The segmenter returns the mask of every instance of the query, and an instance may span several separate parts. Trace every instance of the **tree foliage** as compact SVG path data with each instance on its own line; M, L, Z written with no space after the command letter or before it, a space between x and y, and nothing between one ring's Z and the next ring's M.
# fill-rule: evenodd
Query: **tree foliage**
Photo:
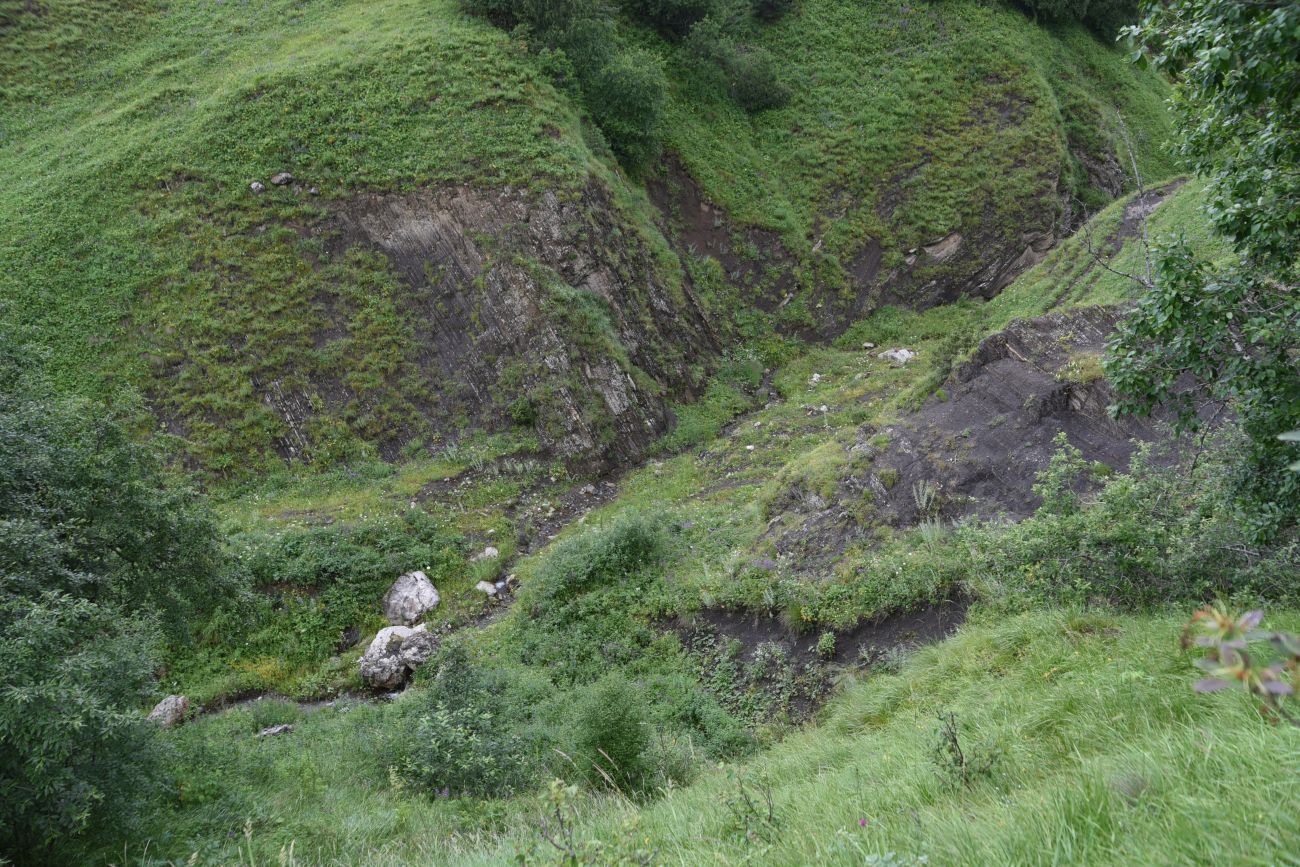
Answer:
M187 617L209 605L223 590L222 565L214 524L192 493L167 484L155 451L137 441L100 406L55 398L18 348L0 341L0 668L5 677L0 693L0 848L5 856L20 862L67 861L80 833L92 829L120 830L154 789L153 733L143 714L154 685L160 627L176 638L183 636Z
M122 425L96 405L52 398L49 388L29 370L17 348L0 342L0 596L33 599L51 591L136 612L159 615L172 635L183 633L189 613L207 609L220 594L220 553L215 525L193 491L165 483L160 458L152 446L135 441Z
M1266 536L1293 519L1300 504L1300 480L1286 472L1288 446L1275 438L1300 418L1300 131L1300 4L1278 0L1242 3L1231 0L1178 0L1148 6L1143 21L1126 33L1137 44L1137 57L1176 77L1176 118L1179 153L1196 172L1210 179L1208 213L1216 229L1232 242L1236 255L1231 262L1206 262L1182 239L1160 250L1151 286L1113 343L1107 370L1120 393L1119 411L1146 413L1162 403L1175 402L1185 427L1196 426L1191 397L1182 386L1189 374L1216 398L1231 402L1250 438L1240 484L1243 502L1254 516L1259 534Z
M128 825L159 779L155 746L156 726L145 719L140 707L151 695L157 662L153 632L147 625L85 600L49 592L36 601L8 599L0 603L0 667L6 678L0 693L0 854L20 863L49 863L66 857L83 831Z

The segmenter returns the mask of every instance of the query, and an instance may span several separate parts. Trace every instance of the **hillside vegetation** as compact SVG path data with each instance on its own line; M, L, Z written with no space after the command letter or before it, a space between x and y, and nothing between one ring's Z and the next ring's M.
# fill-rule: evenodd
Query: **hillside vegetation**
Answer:
M875 864L1289 864L1300 850L1300 728L1289 714L1300 686L1300 541L1280 499L1262 521L1256 499L1295 482L1243 467L1242 454L1289 454L1238 420L1236 387L1161 370L1148 415L1112 415L1149 358L1197 352L1181 331L1151 352L1124 342L1204 295L1193 279L1229 272L1252 305L1291 292L1285 252L1262 280L1225 223L1225 180L1186 176L1169 145L1171 80L1131 63L1110 39L1133 10L1125 1L589 0L0 1L0 725L0 864ZM1294 340L1263 314L1221 328L1277 352L1237 352L1285 389ZM1182 627L1212 601L1243 619L1196 646ZM434 585L413 617L388 610L397 578Z
M891 3L812 2L755 34L780 65L789 103L754 115L701 84L679 45L623 20L619 37L663 61L671 83L661 142L673 158L649 180L662 214L620 173L580 101L555 85L523 42L446 2L177 4L104 7L59 0L16 12L3 44L6 127L0 167L8 192L0 206L5 330L36 349L62 389L103 397L133 390L146 398L139 422L173 433L190 465L235 478L303 460L324 468L369 454L423 456L480 429L514 433L514 448L572 459L627 459L667 429L666 402L699 393L724 344L759 343L770 356L772 334L831 336L884 302L925 305L967 294L991 295L1092 208L1132 185L1116 122L1121 112L1144 174L1165 176L1163 87L1078 26L1046 31L1015 10L964 2L901 8ZM713 203L702 238L689 203ZM563 347L582 351L566 369L547 364ZM461 201L451 225L420 221ZM942 261L915 250L948 239ZM281 171L295 179L283 187L269 183Z

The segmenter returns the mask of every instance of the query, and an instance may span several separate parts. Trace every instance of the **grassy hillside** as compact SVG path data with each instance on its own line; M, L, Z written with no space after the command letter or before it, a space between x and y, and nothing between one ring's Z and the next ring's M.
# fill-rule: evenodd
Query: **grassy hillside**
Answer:
M1243 695L1197 696L1189 687L1195 671L1178 647L1180 614L1129 615L1070 611L984 617L956 638L920 652L896 674L872 674L849 685L818 722L749 763L703 771L697 781L643 804L608 796L576 796L562 807L588 863L725 864L1192 864L1218 852L1233 864L1290 864L1300 832L1293 809L1300 739L1294 727L1265 725ZM402 864L505 864L530 851L536 863L563 863L536 830L549 809L544 798L479 806L456 800L433 801L379 787L372 746L394 714L391 708L353 707L312 712L239 710L185 729L176 739L193 763L189 785L194 806L169 821L153 852L200 853L196 863L263 862ZM940 712L955 714L962 743L975 761L992 758L987 770L963 785L934 754ZM300 729L292 739L254 741L252 731L274 719L294 720ZM235 788L240 801L208 801L219 783ZM1272 613L1273 626L1296 628L1300 613Z
M514 282L577 283L526 249L505 245L480 273L431 302L385 252L344 227L371 199L442 190L519 190L519 201L537 202L548 192L580 214L573 237L603 237L615 272L615 342L596 353L641 382L650 402L693 392L712 359L706 327L688 341L699 357L633 323L672 298L678 320L698 305L724 341L757 341L776 324L787 332L833 334L883 301L931 303L936 280L951 295L979 269L1019 257L1025 232L1049 237L1073 194L1096 206L1110 194L1094 184L1123 183L1113 112L1123 111L1145 174L1165 175L1163 85L1081 30L1045 31L1016 11L959 1L901 11L890 4L820 0L758 33L796 96L787 107L750 116L693 83L677 47L623 22L620 36L662 56L674 81L665 144L728 217L718 229L740 257L758 262L749 277L730 276L701 249L650 206L639 183L625 180L574 98L556 89L521 43L447 2L198 4L51 2L14 8L0 55L5 121L0 174L8 191L0 207L0 312L8 334L37 350L64 389L101 396L144 395L140 423L174 433L191 464L229 476L273 469L291 454L327 468L369 453L423 455L484 425L500 432L523 418L519 449L551 448L547 413L530 414L521 402L534 395L554 419L570 415L558 394L575 385L530 367L510 371L495 345L447 360L437 320L466 307L451 333L495 334L475 292L502 294L490 269L515 268ZM902 267L909 250L960 230L966 240L956 261ZM581 410L598 439L613 436L598 404ZM431 355L452 372L475 367L469 383L433 369ZM556 253L571 260L585 242L565 238ZM778 230L780 246L754 244L763 227ZM745 312L785 301L774 320ZM294 173L293 186L268 184L281 170ZM659 230L662 223L680 243L674 253ZM598 310L589 330L608 331ZM435 256L422 273L438 279Z
M587 863L864 863L1187 863L1207 851L1239 853L1242 863L1284 863L1300 831L1286 812L1300 755L1292 728L1266 726L1242 695L1196 696L1190 657L1177 648L1178 631L1198 592L1285 601L1269 611L1273 627L1295 626L1293 557L1233 560L1232 525L1215 492L1218 460L1207 454L1194 484L1153 469L1110 475L1099 501L1073 515L1041 514L1016 527L876 526L873 544L851 547L825 572L773 550L772 519L798 516L790 492L833 492L873 469L849 448L866 432L885 432L940 386L954 363L953 333L981 336L1019 316L1126 297L1130 284L1095 263L1076 237L994 302L876 315L839 343L795 357L772 376L778 396L759 408L743 365L716 380L667 453L618 479L615 487L550 525L541 516L571 507L562 468L489 468L500 446L489 441L440 461L317 476L230 499L221 511L235 546L245 551L258 592L200 625L198 644L174 650L163 685L204 702L256 690L333 697L356 689L356 649L337 651L333 643L344 626L378 627L377 599L396 570L426 567L445 595L433 628L470 626L445 641L468 652L492 686L455 693L460 706L485 714L543 776L502 798L485 800L431 791L404 771L403 746L450 688L429 670L396 703L372 705L345 695L326 707L266 699L193 721L169 734L180 782L125 852L209 863L511 863L561 863L540 829L557 834L556 804ZM596 692L614 676L635 681L653 769L651 784L626 798L592 790L545 792L551 774L576 783L584 777L574 748ZM906 640L864 667L858 623L948 600L975 600L958 636L908 657ZM1089 229L1096 241L1120 244L1106 264L1123 271L1141 262L1135 236L1114 235L1131 200L1100 214ZM1151 231L1197 230L1198 186L1183 185L1153 213ZM941 712L953 714L962 746L980 769L965 780L933 752ZM493 613L470 586L510 568L524 584L508 613ZM918 349L918 361L895 368L859 346L864 338ZM1151 598L1151 588L1188 601L1122 613L1097 599ZM700 641L710 624L729 622L759 624L756 639ZM469 557L487 542L502 547L503 560L473 563ZM254 734L273 723L293 723L293 734L259 740ZM790 637L810 648L829 640L830 654L790 652ZM843 689L807 728L808 709ZM484 747L467 740L454 748L469 761ZM410 508L430 485L438 498Z
M762 31L762 44L781 59L782 76L794 92L789 106L750 118L733 105L691 90L686 82L674 104L670 142L710 197L740 221L779 230L793 249L805 255L819 238L825 257L847 260L875 237L895 266L908 248L1007 219L1029 225L1056 206L1057 194L1074 194L1093 205L1110 197L1093 187L1080 158L1099 162L1113 157L1118 146L1117 113L1129 124L1139 164L1151 178L1170 174L1174 167L1162 146L1168 127L1162 103L1167 91L1161 81L1132 69L1123 58L1083 28L1052 30L1029 25L1022 13L996 4L950 3L925 4L808 2L798 14Z

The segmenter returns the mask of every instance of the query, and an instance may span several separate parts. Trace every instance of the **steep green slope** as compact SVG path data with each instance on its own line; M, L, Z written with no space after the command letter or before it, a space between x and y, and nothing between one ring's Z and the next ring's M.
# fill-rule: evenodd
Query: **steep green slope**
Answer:
M1110 112L1122 109L1147 175L1167 171L1152 144L1164 135L1160 81L1138 73L1084 31L1048 32L1016 12L961 1L900 11L887 4L818 0L761 33L796 95L788 107L750 117L692 84L675 47L624 23L622 35L663 55L676 81L666 145L673 156L649 181L663 217L621 173L571 97L556 91L523 46L447 1L358 3L140 4L132 7L57 0L13 6L0 58L6 124L0 151L0 314L11 337L37 348L64 388L103 396L145 395L140 424L173 433L190 464L237 478L306 458L322 467L370 456L423 455L484 428L510 434L510 449L580 460L617 461L640 453L672 424L666 402L697 394L721 349L780 329L808 336L834 334L884 301L923 305L964 293L994 293L1078 215L1069 194L1094 205L1126 185ZM704 238L686 231L700 219L682 208L703 198L723 209L708 211ZM282 170L295 175L283 188L268 181Z
M792 326L831 334L884 301L918 307L968 294L991 296L1081 222L1083 213L1134 187L1133 162L1148 179L1172 174L1173 164L1163 146L1168 130L1164 83L1131 67L1123 57L1082 28L1051 30L1032 25L1019 11L994 4L819 3L803 3L800 14L761 31L763 45L781 60L782 76L793 92L789 106L750 117L729 102L684 83L674 104L670 143L705 194L738 221L779 231L794 272L772 282L780 294L793 296L779 314Z

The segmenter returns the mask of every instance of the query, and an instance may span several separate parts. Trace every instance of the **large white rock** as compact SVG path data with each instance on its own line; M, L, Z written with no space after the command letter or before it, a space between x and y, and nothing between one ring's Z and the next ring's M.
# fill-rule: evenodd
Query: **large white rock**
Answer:
M440 595L423 571L414 571L400 576L389 589L383 599L383 607L386 618L393 625L412 626L419 622L427 612L436 607L440 601Z
M169 695L158 703L148 715L148 719L158 723L164 727L169 727L178 723L183 720L189 708L189 700L183 695Z
M426 631L422 624L413 628L399 625L387 627L378 632L359 661L360 673L369 685L377 689L397 689L403 685L413 670L426 661L436 648L436 639Z
M879 358L889 360L896 366L903 366L916 357L917 353L909 349L903 348L895 348L877 354Z

